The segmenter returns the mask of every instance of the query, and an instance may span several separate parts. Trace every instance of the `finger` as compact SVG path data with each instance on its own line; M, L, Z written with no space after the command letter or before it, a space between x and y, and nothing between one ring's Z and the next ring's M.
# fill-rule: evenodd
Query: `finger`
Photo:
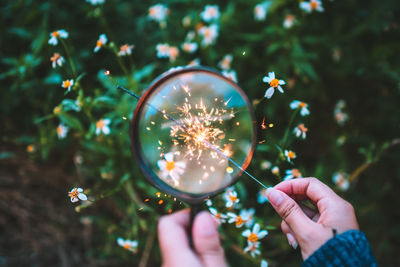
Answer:
M282 219L281 226L282 232L286 235L289 245L293 247L295 250L298 246L298 243L295 237L294 238L294 234L287 223L283 220Z
M325 206L333 203L339 198L336 194L331 188L324 184L316 178L303 178L301 179L295 179L282 182L275 186L274 188L279 190L285 193L293 198L297 200L302 200L309 199L315 203L318 207L319 211L321 212L320 208L324 208L324 203ZM320 206L322 203L322 207Z
M194 253L190 248L188 238L187 229L189 225L190 215L190 211L187 209L181 211L173 213L173 214L161 217L158 224L158 235L160 247L161 252L163 260L163 266L184 266L180 263L196 263L196 257ZM179 255L177 255L177 251L179 251Z
M293 231L296 238L301 234L306 234L311 231L314 223L309 219L301 209L299 205L291 198L283 192L274 188L269 188L267 191L267 197L269 201L273 207L281 217L289 226Z
M201 259L205 266L225 266L226 264L224 253L220 243L218 230L217 229L217 224L208 212L201 212L195 217L192 230L194 247L198 255Z
M312 221L317 222L320 216L320 214L314 210L301 203L299 203L300 208L303 210L303 211Z

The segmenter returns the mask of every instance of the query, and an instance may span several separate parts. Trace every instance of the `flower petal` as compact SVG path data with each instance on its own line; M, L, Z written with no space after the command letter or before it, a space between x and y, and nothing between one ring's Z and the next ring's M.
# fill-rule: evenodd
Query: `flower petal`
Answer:
M275 91L273 87L270 87L266 92L264 97L268 99L270 99L274 93L274 91Z

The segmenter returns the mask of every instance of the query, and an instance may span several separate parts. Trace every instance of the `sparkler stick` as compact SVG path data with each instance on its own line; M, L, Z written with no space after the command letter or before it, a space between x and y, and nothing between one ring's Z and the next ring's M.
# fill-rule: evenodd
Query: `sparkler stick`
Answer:
M266 189L269 188L266 186L256 178L244 169L237 163L228 156L218 147L212 144L206 140L202 140L207 147L208 147L233 164L235 166L246 174L256 182L260 185ZM159 109L151 104L146 102L145 104L152 108L161 114L181 127L183 130L188 131L189 129L183 124L165 112ZM139 96L122 87L118 85L117 88L125 92L139 100L140 98Z

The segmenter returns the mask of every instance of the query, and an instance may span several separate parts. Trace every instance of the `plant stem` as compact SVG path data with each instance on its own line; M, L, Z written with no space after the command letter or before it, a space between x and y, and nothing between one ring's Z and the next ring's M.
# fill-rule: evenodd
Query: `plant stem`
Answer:
M282 150L284 150L286 147L289 135L289 133L292 127L292 125L296 116L299 111L299 108L293 112L293 113L290 119L283 139L281 145Z
M77 74L74 62L71 56L70 50L69 50L68 46L64 40L60 39L60 41L62 44L66 53L69 63L71 67L71 69L75 80L77 78Z

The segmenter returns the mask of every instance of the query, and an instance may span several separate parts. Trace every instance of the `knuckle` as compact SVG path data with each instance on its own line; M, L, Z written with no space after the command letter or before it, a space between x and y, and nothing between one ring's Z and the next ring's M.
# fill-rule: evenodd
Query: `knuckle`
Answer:
M295 212L296 208L296 203L293 201L291 201L284 205L280 213L283 220L286 220L291 214Z

